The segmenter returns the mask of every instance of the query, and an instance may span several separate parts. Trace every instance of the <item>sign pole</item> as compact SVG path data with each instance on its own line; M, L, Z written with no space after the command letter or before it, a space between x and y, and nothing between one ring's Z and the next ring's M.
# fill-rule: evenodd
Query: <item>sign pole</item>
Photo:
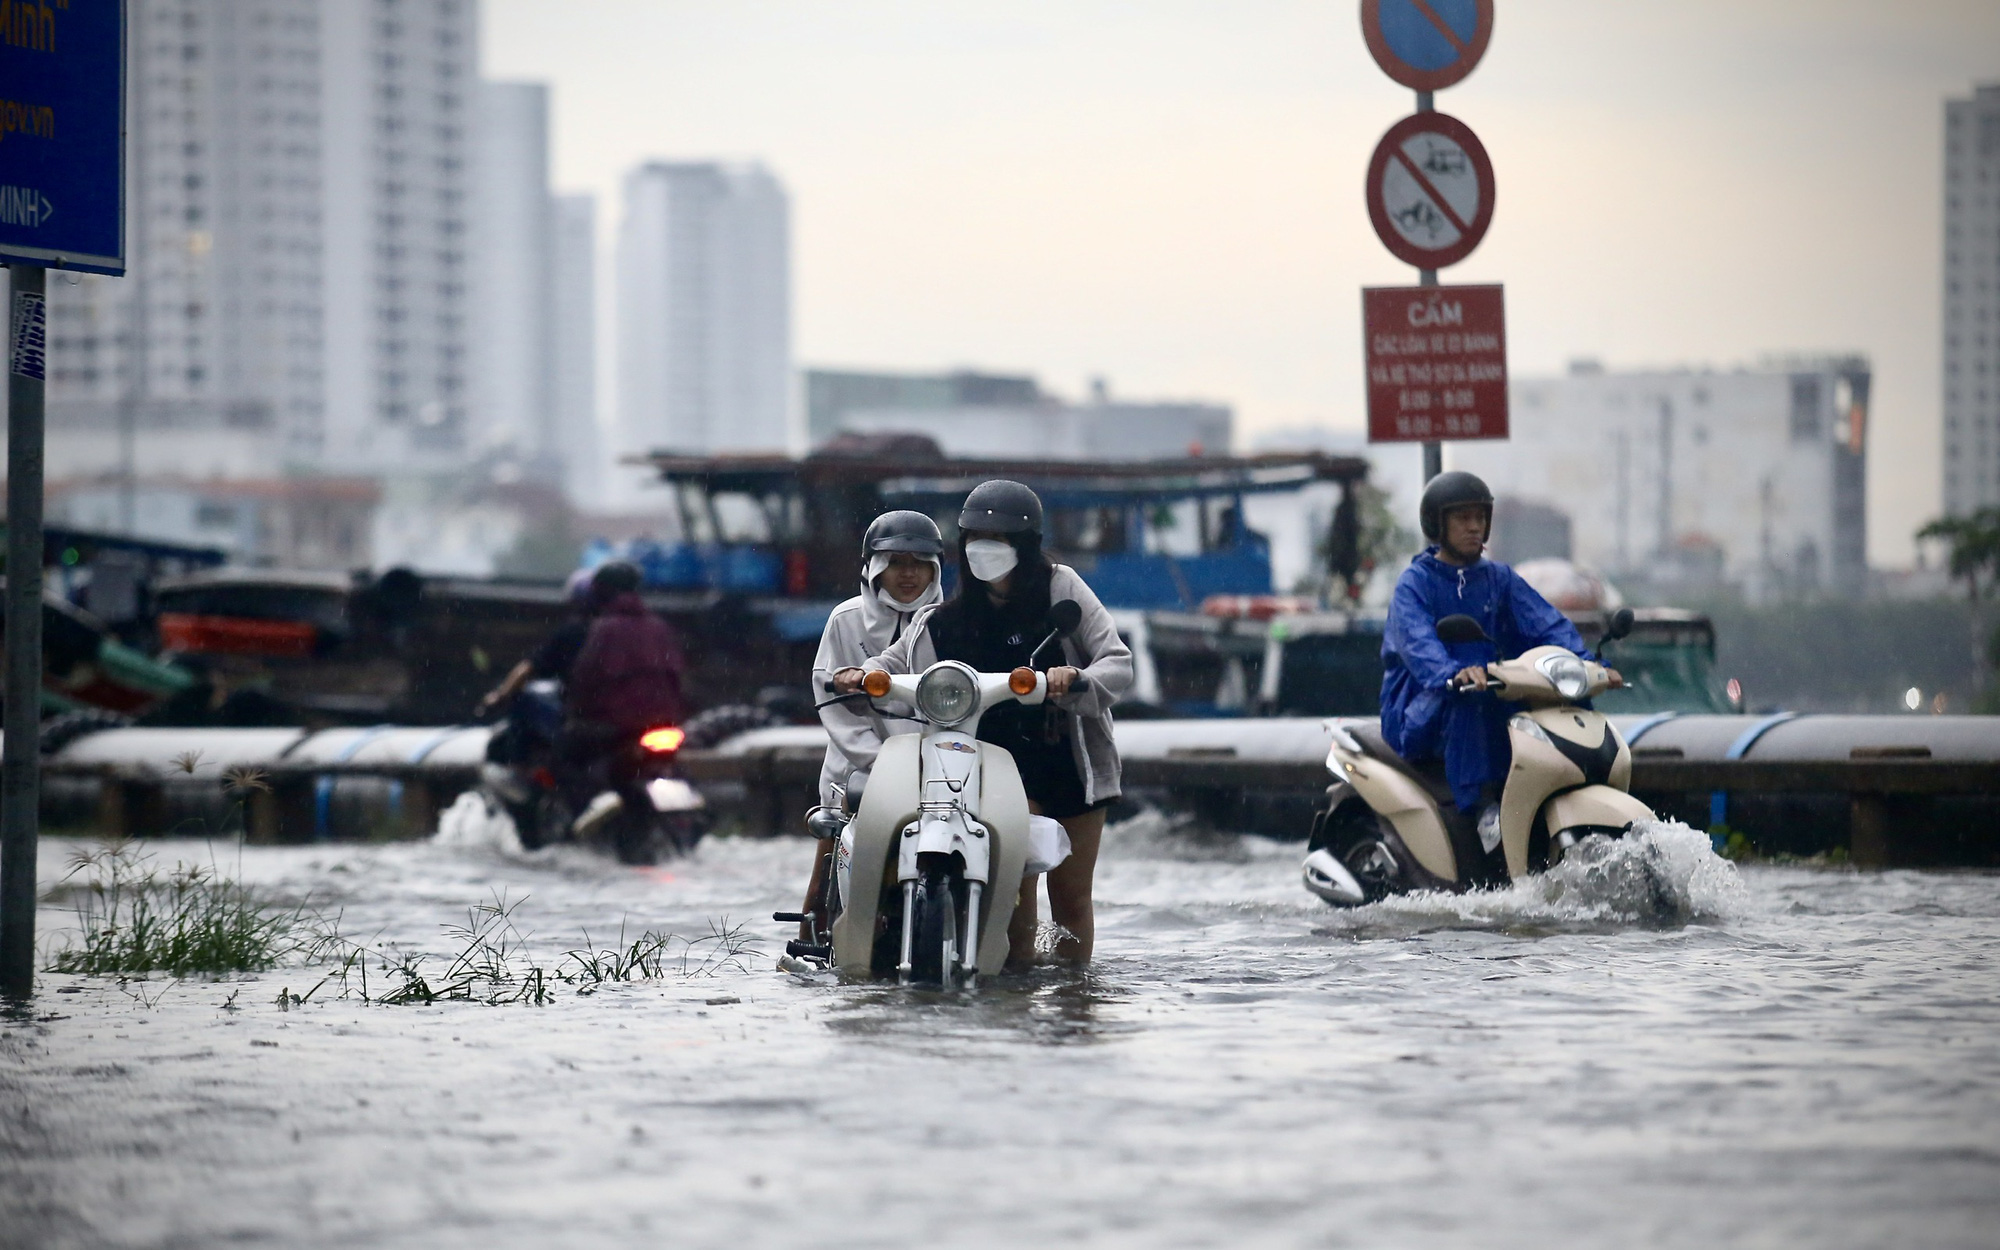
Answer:
M1427 440L1422 443L1423 466L1421 479L1426 485L1443 472L1442 457L1442 442L1438 440ZM1419 89L1415 94L1416 112L1425 113L1434 111L1432 91ZM1423 287L1434 287L1438 285L1437 270L1433 268L1419 268L1419 285Z
M1442 459L1442 442L1437 440L1427 440L1422 443L1423 467L1423 481L1427 484L1443 472ZM1433 269L1419 269L1419 285L1423 287L1438 287L1437 271Z
M0 993L20 1000L29 997L33 989L39 784L39 732L42 653L42 595L46 324L46 269L19 265L11 268L10 365L8 395L7 555L4 616L6 657L3 753L0 757Z

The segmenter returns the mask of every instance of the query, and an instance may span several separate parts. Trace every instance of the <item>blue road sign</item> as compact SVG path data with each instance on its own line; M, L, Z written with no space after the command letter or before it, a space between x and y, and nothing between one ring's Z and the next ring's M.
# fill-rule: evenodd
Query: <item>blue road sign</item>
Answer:
M117 274L125 272L124 199L125 0L0 0L0 261Z
M1364 36L1377 64L1394 80L1417 91L1435 91L1453 85L1468 75L1480 60L1491 37L1494 13L1492 0L1362 0L1361 13Z

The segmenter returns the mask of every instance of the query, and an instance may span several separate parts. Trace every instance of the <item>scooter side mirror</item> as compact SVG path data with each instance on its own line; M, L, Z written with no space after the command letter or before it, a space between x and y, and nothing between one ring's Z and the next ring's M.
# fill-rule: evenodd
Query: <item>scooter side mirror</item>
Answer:
M1052 604L1048 610L1047 622L1054 633L1063 636L1071 635L1079 626L1082 618L1082 608L1076 600L1062 600Z
M1450 644L1460 644L1490 641L1479 623L1469 615L1453 614L1438 620L1436 631L1440 641Z
M1634 627L1635 615L1630 607L1620 607L1610 617L1603 636L1604 641L1616 641L1629 635Z

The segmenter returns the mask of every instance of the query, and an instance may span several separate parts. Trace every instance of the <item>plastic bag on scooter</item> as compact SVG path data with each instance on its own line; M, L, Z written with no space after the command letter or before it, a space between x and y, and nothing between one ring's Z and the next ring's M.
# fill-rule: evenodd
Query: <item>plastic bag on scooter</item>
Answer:
M1029 817L1029 844L1024 876L1045 873L1069 858L1072 848L1067 830L1055 819L1032 813Z

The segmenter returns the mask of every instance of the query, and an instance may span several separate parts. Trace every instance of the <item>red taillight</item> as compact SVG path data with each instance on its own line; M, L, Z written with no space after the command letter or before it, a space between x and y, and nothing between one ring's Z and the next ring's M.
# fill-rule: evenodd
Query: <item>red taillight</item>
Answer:
M668 754L677 751L683 744L686 736L684 731L676 726L663 726L646 731L640 738L640 744L643 749L656 754Z

